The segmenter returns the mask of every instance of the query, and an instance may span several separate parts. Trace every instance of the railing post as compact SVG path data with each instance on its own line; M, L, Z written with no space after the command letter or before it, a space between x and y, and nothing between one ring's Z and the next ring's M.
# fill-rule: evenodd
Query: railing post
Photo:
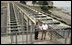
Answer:
M67 38L65 38L65 45L67 42Z
M26 36L26 44L28 44L28 31L29 19L27 17L27 21L26 25L27 23L26 27L27 25Z
M34 24L31 20L31 29L32 27L31 32L31 44L35 43L34 42L33 37L34 32L35 34L35 22Z
M32 43L32 38L33 28L33 24L30 20L31 24L30 35L30 39L32 45L33 41Z
M69 41L70 43L71 45L71 37Z
M64 31L65 43L66 45L67 42L66 31Z
M11 45L13 42L13 32L11 32L10 36L11 40Z
M16 45L17 43L17 33L19 32L15 32L16 34Z
M52 40L52 31L50 31L50 40Z
M69 41L71 45L71 29L70 31L70 37L69 35L70 40Z
M69 43L67 42L70 34L70 30L66 30L65 33L65 44Z
M22 25L23 25L22 27L23 27L23 29L22 29L22 42L24 43L23 35L25 30L23 30L24 29L23 19L22 19ZM24 17L23 17L24 18Z

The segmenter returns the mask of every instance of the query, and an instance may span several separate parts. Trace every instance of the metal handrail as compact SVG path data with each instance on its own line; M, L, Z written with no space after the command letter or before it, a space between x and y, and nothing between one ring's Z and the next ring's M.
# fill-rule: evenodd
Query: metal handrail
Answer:
M36 24L36 21L34 20L28 15L24 12L24 10L23 10L18 6L15 4L24 14L26 14L25 16L35 24Z

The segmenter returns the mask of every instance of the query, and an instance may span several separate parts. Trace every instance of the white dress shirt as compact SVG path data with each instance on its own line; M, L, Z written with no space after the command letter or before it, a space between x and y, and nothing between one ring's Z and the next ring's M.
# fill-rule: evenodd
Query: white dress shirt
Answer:
M47 30L48 29L48 25L46 24L42 24L42 26L43 30Z
M42 30L42 26L39 26L39 29Z

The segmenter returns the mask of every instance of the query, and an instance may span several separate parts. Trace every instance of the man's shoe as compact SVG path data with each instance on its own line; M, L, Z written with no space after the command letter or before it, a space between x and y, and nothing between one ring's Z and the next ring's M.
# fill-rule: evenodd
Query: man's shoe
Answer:
M36 39L38 39L37 37Z
M37 40L39 38L34 39Z
M44 39L45 41L45 38Z
M41 38L41 40L42 40L42 39Z

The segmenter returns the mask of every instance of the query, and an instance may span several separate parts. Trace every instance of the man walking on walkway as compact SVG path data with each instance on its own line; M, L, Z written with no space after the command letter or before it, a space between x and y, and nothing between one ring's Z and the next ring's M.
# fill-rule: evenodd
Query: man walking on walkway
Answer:
M38 32L39 34L38 29L38 21L35 26L35 40L39 39L38 38Z
M42 23L39 21L38 21L35 26L35 38L37 41L38 37L39 31L42 30Z
M45 39L47 30L48 30L48 25L44 23L43 25L42 23L42 36L41 40L44 39ZM43 39L43 37L44 37L44 38Z

